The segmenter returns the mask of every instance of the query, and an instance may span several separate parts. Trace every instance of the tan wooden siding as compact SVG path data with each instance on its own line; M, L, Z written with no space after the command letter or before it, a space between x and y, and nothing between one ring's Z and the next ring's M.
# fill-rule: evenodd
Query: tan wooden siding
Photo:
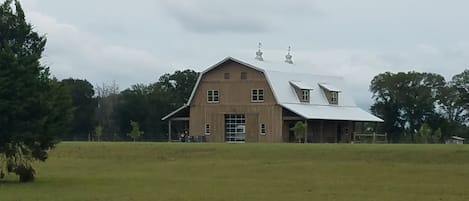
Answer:
M200 135L204 134L205 123L209 123L211 127L211 133L207 137L208 142L224 142L225 135L224 114L245 114L246 120L246 131L245 142L282 142L282 108L276 104L272 91L263 73L232 61L229 61L203 75L198 87L190 104L190 131L191 135ZM264 89L264 102L251 102L251 89ZM207 103L207 90L219 90L219 103ZM266 135L260 135L260 123L264 123L266 127ZM241 80L241 72L247 72L247 80ZM225 73L230 73L230 79L225 79Z

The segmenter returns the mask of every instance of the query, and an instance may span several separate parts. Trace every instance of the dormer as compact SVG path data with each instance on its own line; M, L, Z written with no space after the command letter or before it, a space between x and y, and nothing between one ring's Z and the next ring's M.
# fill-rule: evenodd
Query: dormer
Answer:
M319 83L319 85L324 91L327 99L330 105L331 104L338 105L339 99L339 93L342 91L337 87L336 87L333 85L326 83Z
M301 102L305 103L309 103L310 101L310 91L313 90L313 87L305 83L300 81L293 80L288 82L292 85L295 90L297 96L300 101Z

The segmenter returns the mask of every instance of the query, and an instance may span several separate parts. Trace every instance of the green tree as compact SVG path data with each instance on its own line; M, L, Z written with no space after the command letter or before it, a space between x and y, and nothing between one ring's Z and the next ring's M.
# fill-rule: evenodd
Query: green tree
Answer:
M99 125L95 127L94 137L96 141L101 141L101 137L103 134L103 127L100 125Z
M436 106L437 98L446 84L444 79L441 75L430 73L421 73L413 72L403 73L401 72L396 74L388 72L375 76L371 83L370 90L373 94L375 102L371 107L371 111L376 115L384 119L384 129L389 135L392 142L398 142L404 133L408 133L411 137L411 141L416 142L415 135L423 123L436 121L441 117L437 111Z
M304 142L306 143L307 136L306 129L306 124L301 121L297 121L294 127L290 128L290 130L294 131L295 140L296 138L298 141L298 143L301 143L301 138L304 138Z
M69 92L72 98L73 109L73 120L69 132L63 136L67 139L86 139L89 133L92 133L95 127L96 123L95 116L95 112L97 107L97 103L95 98L93 97L95 92L94 93L93 85L86 80L74 79L70 78L60 81L65 85Z
M132 121L130 123L132 128L131 132L127 134L128 136L132 138L134 142L138 140L143 134L143 132L141 132L139 126L138 122Z
M425 124L422 124L419 130L419 141L422 143L427 143L431 142L432 132L432 131L428 124L424 123Z
M155 122L155 119L159 120L164 116L186 103L198 78L198 73L191 70L185 70L183 71L176 71L171 74L168 73L161 76L158 82L149 85L139 84L134 85L120 93L118 99L115 109L115 118L118 123L120 132L123 134L130 132L132 128L128 123L132 120L138 122L142 131L145 132L145 138L152 139L168 139L163 133L167 133L167 126L165 122L159 121ZM125 138L129 136L120 135L121 138Z
M44 161L48 158L48 150L52 149L57 142L56 137L66 132L71 118L71 99L62 83L49 77L49 69L39 63L46 43L46 38L35 32L30 24L26 22L24 13L18 1L6 0L0 7L0 137L0 175L4 175L4 171L18 175L21 182L34 181L35 170L30 163L35 160Z

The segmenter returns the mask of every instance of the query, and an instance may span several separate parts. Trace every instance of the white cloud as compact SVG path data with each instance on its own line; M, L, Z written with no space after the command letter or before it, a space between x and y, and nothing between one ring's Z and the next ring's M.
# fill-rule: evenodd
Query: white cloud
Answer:
M50 66L52 74L60 79L71 77L76 78L86 79L94 84L98 84L102 82L110 82L114 80L123 88L138 83L148 83L156 81L160 75L172 69L166 68L162 68L163 64L149 51L135 48L106 43L99 37L90 32L84 31L73 25L60 22L54 18L35 11L30 11L28 17L34 25L36 30L41 33L45 33L48 39L46 50L44 54L43 63Z

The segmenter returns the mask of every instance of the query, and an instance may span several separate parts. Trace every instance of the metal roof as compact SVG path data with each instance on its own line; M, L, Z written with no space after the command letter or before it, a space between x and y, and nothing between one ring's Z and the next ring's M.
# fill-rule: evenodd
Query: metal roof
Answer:
M300 104L280 104L285 108L289 110L306 119L314 119L337 120L357 121L370 122L382 122L383 120L365 111L358 107L349 107L329 105L322 105Z
M318 83L319 85L329 91L336 92L341 92L342 90L335 86L331 84L327 83Z
M315 88L307 84L300 81L295 80L291 80L290 82L289 80L289 83L300 89L313 89Z
M457 140L465 141L464 140L466 139L458 136L453 136L450 138Z
M293 68L298 64L287 64L283 62L263 61L258 61L254 59L250 59L248 63L232 57L226 57L226 58L208 68L200 74L198 79L187 104L170 114L164 117L163 121L188 106L191 102L203 75L224 63L230 60L264 73L273 93L275 99L278 104L304 118L309 119L347 120L356 121L363 121L382 122L383 120L358 107L352 98L350 93L346 90L346 86L342 77L320 75L316 75L300 72L302 73L282 72L269 69L286 69ZM301 89L310 89L310 103L305 103L300 101L292 84ZM333 105L329 104L325 92L321 87L323 87L327 90L332 91L340 91L338 98L338 103Z

